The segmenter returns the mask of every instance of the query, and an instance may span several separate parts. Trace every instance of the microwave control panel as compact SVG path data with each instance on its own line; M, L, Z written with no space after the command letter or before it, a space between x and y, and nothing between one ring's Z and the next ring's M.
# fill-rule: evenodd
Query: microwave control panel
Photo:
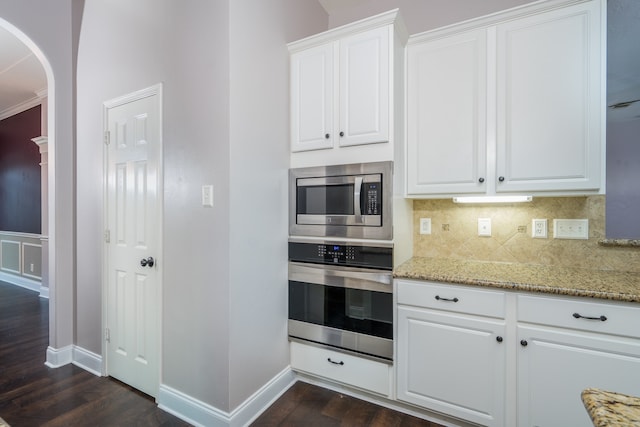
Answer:
M381 215L381 188L382 186L380 182L375 182L369 183L365 182L362 189L365 195L365 204L362 208L362 213L365 215Z
M356 267L364 267L391 270L393 261L393 249L389 247L381 247L349 245L325 243L307 243L289 242L289 260L292 261L351 266Z

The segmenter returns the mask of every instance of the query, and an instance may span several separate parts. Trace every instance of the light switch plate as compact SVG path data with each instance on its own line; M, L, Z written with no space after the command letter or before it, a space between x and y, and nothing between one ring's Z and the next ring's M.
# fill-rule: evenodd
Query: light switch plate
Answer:
M491 235L491 218L478 218L478 236L485 237L490 237Z
M203 185L202 188L202 206L207 207L213 207L213 185Z
M420 218L420 234L425 235L430 235L431 233L431 218Z

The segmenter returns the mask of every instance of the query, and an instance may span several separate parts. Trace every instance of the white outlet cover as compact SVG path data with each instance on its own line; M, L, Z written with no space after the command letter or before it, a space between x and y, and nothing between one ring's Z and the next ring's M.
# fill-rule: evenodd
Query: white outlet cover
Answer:
M532 219L532 238L548 238L548 226L547 219Z
M420 218L420 234L426 235L430 235L431 233L431 218Z
M478 236L485 237L490 237L491 235L491 218L478 218Z
M554 239L573 239L586 240L589 236L589 230L588 219L554 219Z

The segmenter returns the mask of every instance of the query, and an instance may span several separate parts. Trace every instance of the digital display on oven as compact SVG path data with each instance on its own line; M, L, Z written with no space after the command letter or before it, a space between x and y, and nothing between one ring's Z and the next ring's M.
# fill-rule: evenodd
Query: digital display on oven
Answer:
M326 264L338 264L347 266L377 268L380 269L392 269L392 257L393 249L384 247L358 246L331 244L318 244L289 242L289 261L308 262Z

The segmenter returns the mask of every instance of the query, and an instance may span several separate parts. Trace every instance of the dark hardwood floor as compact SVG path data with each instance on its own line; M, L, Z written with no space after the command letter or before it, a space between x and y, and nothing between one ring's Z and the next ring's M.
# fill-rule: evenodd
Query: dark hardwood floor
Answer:
M48 426L79 426L187 426L191 425L159 409L152 398L110 378L98 377L71 364L53 370L45 366L45 355L48 344L48 301L39 297L35 292L20 288L0 281L0 416L13 427Z
M37 293L0 281L0 417L13 427L44 427L147 426L187 426L191 425L159 409L152 398L114 379L96 376L71 364L53 370L44 365L48 339L48 300L40 298ZM333 426L366 427L415 426L438 427L438 425L348 396L298 381L251 425L258 427L295 426Z
M287 426L324 427L338 426L351 427L443 427L437 424L370 403L353 397L299 381L286 392L251 425L251 427L283 427Z

